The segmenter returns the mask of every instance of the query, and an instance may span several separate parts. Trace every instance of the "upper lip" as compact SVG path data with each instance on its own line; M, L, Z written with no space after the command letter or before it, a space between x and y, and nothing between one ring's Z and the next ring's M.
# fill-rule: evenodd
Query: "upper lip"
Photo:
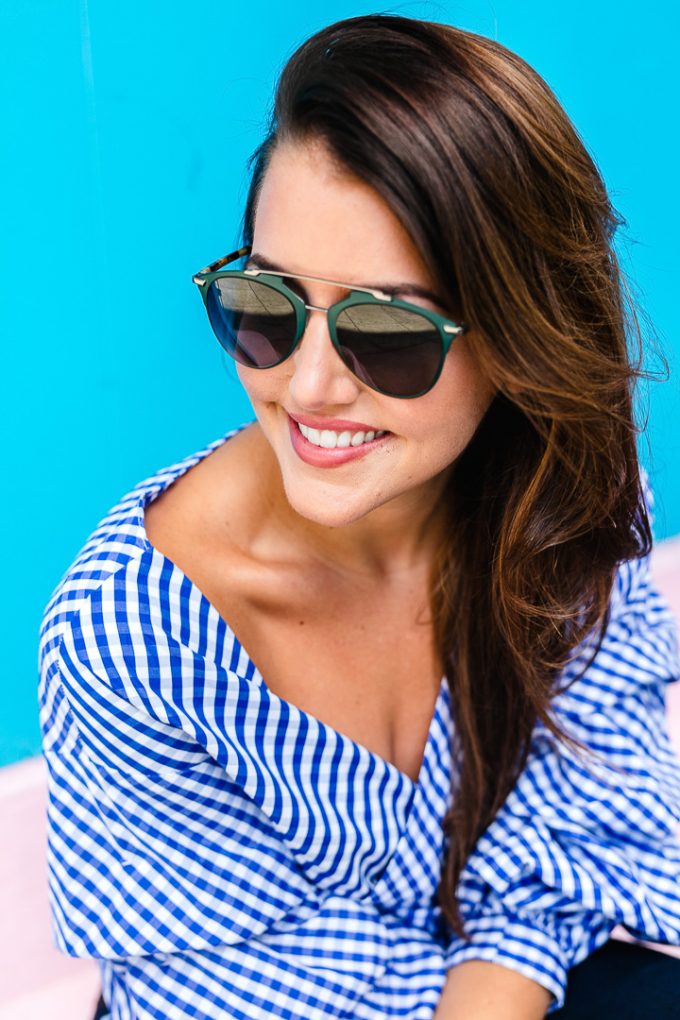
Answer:
M382 431L375 426L359 422L335 418L325 418L311 415L293 414L288 412L290 417L294 420L308 427L318 429L364 431Z

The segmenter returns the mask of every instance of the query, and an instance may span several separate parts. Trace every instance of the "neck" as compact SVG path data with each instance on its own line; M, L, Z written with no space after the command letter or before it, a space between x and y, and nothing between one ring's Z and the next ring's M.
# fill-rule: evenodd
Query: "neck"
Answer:
M298 514L288 501L275 460L265 497L267 509L267 527L287 549L297 550L301 558L308 557L338 576L382 584L390 581L401 582L424 576L428 573L448 520L442 497L448 476L443 474L370 511L360 518L339 526L328 526L308 519Z

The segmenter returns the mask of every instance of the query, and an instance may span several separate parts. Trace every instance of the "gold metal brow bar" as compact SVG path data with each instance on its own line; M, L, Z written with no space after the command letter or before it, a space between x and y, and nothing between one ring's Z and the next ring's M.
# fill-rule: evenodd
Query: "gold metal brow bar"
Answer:
M362 293L368 293L380 300L392 301L394 296L375 289L363 287L361 286L305 274L296 274L279 271L250 267L243 270L244 274L256 277L263 273L283 277L290 277L294 279L307 280L314 282L321 282L331 284Z
M344 281L338 281L305 274L297 274L258 268L250 267L243 270L244 275L256 277L262 274L331 284L362 293L367 293L379 300L390 302L394 301L396 296L377 289L348 284ZM251 252L252 247L248 245L234 251L215 261L207 266L192 277L193 282L200 286L204 286L206 282L201 277L219 270L231 262ZM465 332L465 328L459 325L453 325L446 323L442 326L445 333L456 335ZM315 306L308 305L305 307L326 310Z
M391 301L394 296L372 288L368 288L355 285L349 285L342 281L337 281L305 274L296 274L252 267L242 270L245 275L256 277L261 274L266 274L332 284L364 293L368 293L379 299ZM201 270L193 277L193 281L200 285L204 285L205 281L196 278L216 271L250 251L250 246L245 246L217 260Z

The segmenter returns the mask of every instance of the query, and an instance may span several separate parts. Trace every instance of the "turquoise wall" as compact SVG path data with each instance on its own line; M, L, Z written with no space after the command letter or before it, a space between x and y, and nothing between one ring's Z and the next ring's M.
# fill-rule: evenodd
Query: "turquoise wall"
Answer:
M191 273L235 246L246 184L245 159L260 140L274 79L292 50L313 31L338 18L376 11L372 6L334 2L309 6L301 3L213 4L69 0L27 0L0 6L2 117L0 291L6 448L5 456L2 714L0 718L0 765L40 751L37 711L37 633L43 607L60 577L107 508L145 475L192 452L252 415L249 405L211 335ZM674 371L671 383L652 384L644 395L650 430L640 449L657 492L657 538L680 533L680 453L677 314L672 295L677 292L679 207L672 197L677 189L677 8L668 2L645 6L574 1L567 4L468 1L464 3L403 3L383 11L456 24L496 38L526 58L552 85L600 165L614 200L628 223L623 255Z

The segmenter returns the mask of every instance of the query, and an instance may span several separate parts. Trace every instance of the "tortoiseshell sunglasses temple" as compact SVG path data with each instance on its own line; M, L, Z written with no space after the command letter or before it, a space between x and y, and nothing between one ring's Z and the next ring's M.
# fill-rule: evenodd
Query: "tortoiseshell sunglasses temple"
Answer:
M202 269L192 277L193 282L198 283L197 277L203 276L209 273L217 271L231 262L236 260L244 255L250 254L253 246L247 245L232 252L213 262Z

